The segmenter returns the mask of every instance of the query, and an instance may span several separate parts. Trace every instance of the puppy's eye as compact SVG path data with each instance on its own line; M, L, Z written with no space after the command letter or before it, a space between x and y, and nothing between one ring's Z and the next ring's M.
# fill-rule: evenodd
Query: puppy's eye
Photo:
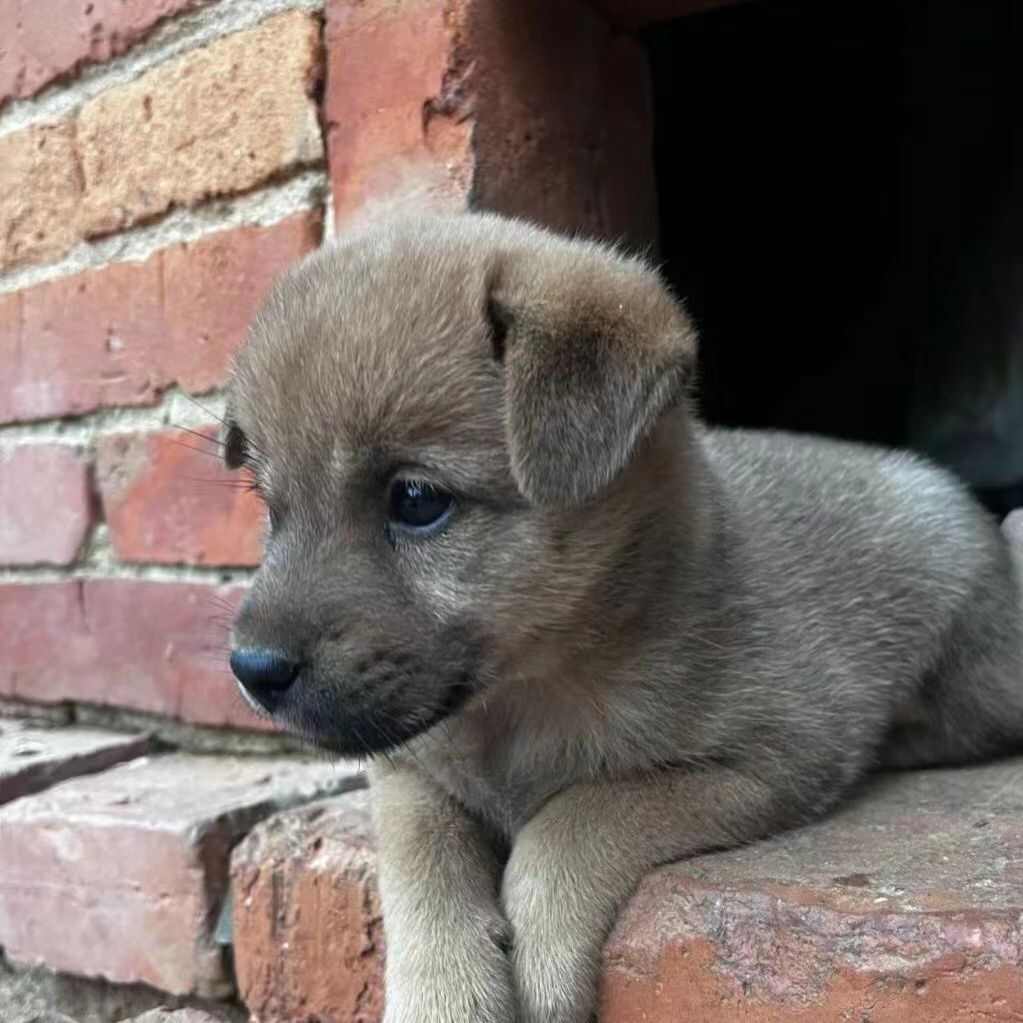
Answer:
M430 531L440 526L447 518L453 506L453 498L451 494L426 482L409 479L396 479L391 485L389 496L389 505L390 517L394 523L416 532Z

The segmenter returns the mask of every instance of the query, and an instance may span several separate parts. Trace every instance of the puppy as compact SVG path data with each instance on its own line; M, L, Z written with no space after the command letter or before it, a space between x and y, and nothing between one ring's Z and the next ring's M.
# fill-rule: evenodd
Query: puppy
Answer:
M494 216L397 219L364 229L308 259L276 284L235 364L225 442L227 464L248 467L267 505L271 524L264 561L234 626L232 666L250 700L282 723L339 755L369 756L387 940L387 1023L581 1023L594 1013L601 947L619 909L644 874L658 864L757 838L821 814L871 767L961 762L1018 748L1023 738L1023 645L1019 595L1008 545L991 519L951 477L911 456L787 435L706 429L690 412L696 336L684 312L645 262ZM765 310L765 345L779 329Z

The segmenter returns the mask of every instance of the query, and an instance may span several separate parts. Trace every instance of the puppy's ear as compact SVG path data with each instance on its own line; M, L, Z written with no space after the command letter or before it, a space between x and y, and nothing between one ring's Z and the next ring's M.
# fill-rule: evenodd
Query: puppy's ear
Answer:
M697 338L688 318L655 273L640 261L617 257L600 246L551 240L539 250L501 253L491 275L487 306L495 357L505 364L506 426L513 475L520 490L534 504L565 507L582 503L608 485L626 465L636 448L664 411L683 399L693 373Z

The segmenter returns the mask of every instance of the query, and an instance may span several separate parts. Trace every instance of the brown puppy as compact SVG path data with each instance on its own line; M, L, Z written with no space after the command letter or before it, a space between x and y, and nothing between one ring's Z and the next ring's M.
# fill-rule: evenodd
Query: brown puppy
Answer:
M236 624L232 664L250 698L282 722L341 755L369 754L388 945L387 1021L576 1023L592 1016L601 945L624 898L655 864L757 837L821 813L864 771L880 762L928 763L990 755L1019 745L1023 736L1023 652L1017 583L1006 542L987 516L951 478L913 458L803 438L705 430L688 411L696 338L683 312L645 263L494 216L394 220L365 230L310 258L276 285L236 365L226 439L227 462L252 469L272 518L265 560Z

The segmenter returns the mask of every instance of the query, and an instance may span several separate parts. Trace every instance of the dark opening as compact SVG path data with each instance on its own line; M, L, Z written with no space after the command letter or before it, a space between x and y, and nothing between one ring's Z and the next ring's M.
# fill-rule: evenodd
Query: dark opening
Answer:
M1020 171L1023 17L1018 0L761 0L657 25L646 33L655 90L655 153L665 271L702 330L700 406L712 423L809 431L917 449L956 469L999 513L1023 502L1023 175Z

